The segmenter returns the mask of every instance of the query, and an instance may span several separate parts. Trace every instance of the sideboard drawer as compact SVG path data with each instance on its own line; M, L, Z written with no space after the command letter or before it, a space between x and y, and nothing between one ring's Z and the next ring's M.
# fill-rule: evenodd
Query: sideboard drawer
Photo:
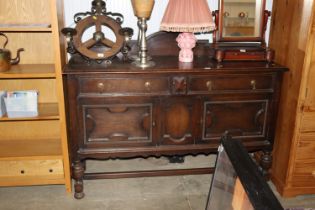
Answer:
M296 155L296 159L299 160L304 160L313 159L315 158L314 153L315 155L315 133L313 132L309 133L302 133L299 139L297 146Z
M299 175L293 174L290 184L293 188L300 188L304 190L305 192L305 187L306 185L308 189L312 190L312 187L315 187L315 175L313 175L310 173L307 175Z
M315 163L314 159L309 159L311 160L299 160L294 163L293 175L293 179L292 179L295 186L304 186L306 185L310 187L313 186L315 186Z
M124 95L131 94L169 94L169 80L167 77L159 78L101 78L79 77L80 93L91 93L114 94L120 94Z
M189 93L209 93L219 91L248 91L261 90L270 91L272 88L272 75L255 76L251 76L247 75L245 76L235 76L213 77L191 77L189 83Z
M304 111L302 117L301 122L301 126L300 131L303 132L315 132L315 120L314 122L315 116L315 112L308 112Z

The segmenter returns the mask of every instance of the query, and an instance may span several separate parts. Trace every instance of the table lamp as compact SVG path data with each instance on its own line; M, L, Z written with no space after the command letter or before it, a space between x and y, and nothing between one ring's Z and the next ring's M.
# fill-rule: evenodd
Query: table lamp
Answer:
M150 17L152 12L155 1L153 0L132 0L132 5L134 12L135 16L138 17L139 22L138 20L139 34L140 34L138 40L140 40L139 49L139 60L134 61L133 64L137 66L138 67L145 68L154 66L155 64L154 62L149 60L148 58L147 51L146 34L147 26L147 21Z
M192 48L194 48L196 43L196 38L193 33L200 32L209 32L214 30L216 26L212 18L212 14L206 1L207 0L169 0L169 2L160 26L160 30L171 32L181 32L176 40L180 48L179 57L180 62L193 62L193 53Z

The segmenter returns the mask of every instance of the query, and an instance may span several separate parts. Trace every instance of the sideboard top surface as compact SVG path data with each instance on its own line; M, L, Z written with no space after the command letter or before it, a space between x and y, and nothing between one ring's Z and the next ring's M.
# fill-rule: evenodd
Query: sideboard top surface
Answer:
M144 69L134 66L131 61L122 61L121 56L115 57L110 65L101 64L97 64L96 62L87 63L80 55L74 55L64 69L64 74L107 73L118 73L116 74L125 73L131 74L174 73L194 73L198 74L203 73L207 74L230 73L245 73L270 72L279 72L287 71L287 68L274 63L269 64L269 63L261 61L242 61L226 62L218 63L214 58L214 46L205 40L200 40L196 43L196 47L193 49L194 53L194 61L191 63L183 63L178 61L178 57L179 49L175 40L178 33L160 32L162 31L150 35L147 42L149 55L151 56L156 65L153 67ZM137 55L137 50L136 43L132 43L130 54Z
M268 72L287 71L287 68L274 63L270 64L266 62L242 61L228 62L218 63L214 60L206 56L196 57L192 63L183 63L179 62L177 56L157 56L153 56L152 60L157 64L153 67L144 69L134 66L131 61L122 61L118 59L114 59L112 65L96 64L89 64L78 56L76 57L74 56L64 70L64 74L105 73L133 73L137 74L156 73L204 73L209 74L213 73L215 74L220 72L223 73L247 73Z

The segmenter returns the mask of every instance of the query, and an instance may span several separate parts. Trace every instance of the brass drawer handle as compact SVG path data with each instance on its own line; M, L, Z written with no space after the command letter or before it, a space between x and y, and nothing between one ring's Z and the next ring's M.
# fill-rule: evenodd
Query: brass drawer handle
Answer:
M250 85L251 83L252 90L256 90L256 80L251 80Z
M105 86L103 82L99 82L98 84L97 82L97 86L100 91L104 91Z
M206 84L208 91L212 91L213 87L213 85L212 81L207 81Z
M147 81L147 83L146 81L144 85L146 89L148 91L152 90L151 89L151 83Z

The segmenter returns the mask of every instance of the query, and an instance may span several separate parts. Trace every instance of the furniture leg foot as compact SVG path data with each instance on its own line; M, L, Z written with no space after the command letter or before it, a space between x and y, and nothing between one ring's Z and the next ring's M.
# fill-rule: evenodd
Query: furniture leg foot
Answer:
M83 197L85 196L84 192L80 192L80 193L75 192L74 194L74 198L79 199L85 198Z
M170 157L166 157L168 158L170 163L184 163L185 159L184 156L172 156Z
M272 156L270 151L264 151L261 157L260 162L260 166L261 166L264 177L268 180L270 179L270 175L269 170L271 168L272 162Z
M82 199L84 197L83 188L83 183L84 167L85 163L84 165L81 161L75 161L74 165L73 166L73 178L75 179L75 183L74 186L75 192L74 197L77 199Z

